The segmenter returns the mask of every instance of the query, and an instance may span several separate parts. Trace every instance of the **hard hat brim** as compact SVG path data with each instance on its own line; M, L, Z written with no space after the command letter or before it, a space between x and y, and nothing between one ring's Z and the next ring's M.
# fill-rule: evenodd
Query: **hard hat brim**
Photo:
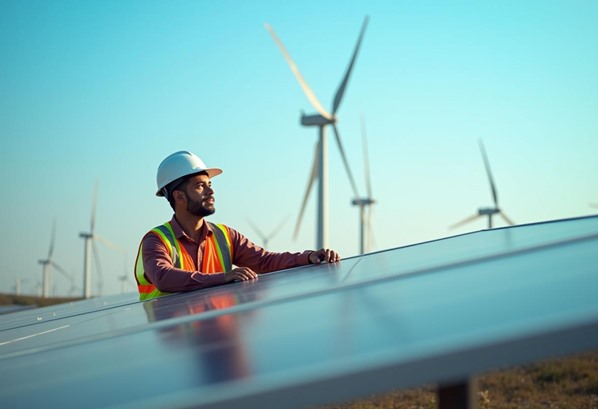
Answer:
M208 169L203 169L191 172L185 175L181 176L182 177L190 176L193 175L201 173L207 173L210 179L222 173L222 169L216 168L206 168ZM156 193L156 196L160 197L164 197L164 193L163 192L164 188L160 188Z

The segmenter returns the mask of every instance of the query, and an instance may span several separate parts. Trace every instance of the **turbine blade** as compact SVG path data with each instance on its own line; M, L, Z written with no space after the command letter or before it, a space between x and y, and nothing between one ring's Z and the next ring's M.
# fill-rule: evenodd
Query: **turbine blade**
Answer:
M449 229L453 229L468 223L481 217L483 216L479 214L475 214L475 215L468 217L465 219L461 221L450 226L449 225Z
M510 225L515 225L515 223L501 211L499 211L500 216L501 216L506 223Z
M315 147L314 157L311 174L310 175L300 211L293 235L294 241L298 235L301 222L311 190L318 173L318 165L319 167L318 155L319 141Z
M96 212L97 203L98 187L98 181L97 178L94 187L93 195L92 208L90 227L90 234L92 234L93 236L95 226Z
M352 70L364 35L368 22L369 18L370 17L366 16L363 23L358 40L348 67L344 77L338 89L333 102L333 107L332 114L335 115L341 102Z
M257 234L259 235L265 246L271 238L273 238L281 229L287 220L287 218L284 218L269 235L264 234L262 230L257 226L250 221L252 220L246 219L246 220Z
M263 233L261 229L260 229L248 219L247 220L248 224L252 227L255 232L260 236L261 240L266 241L267 239L266 235Z
M486 170L489 180L495 207L499 208L498 207L498 200L497 193L493 177L491 171L489 162L486 153L483 143L481 139L478 140L478 141L483 158Z
M64 276L70 280L72 284L73 279L71 275L64 269L61 266L54 262L51 262L51 265L57 270Z
M53 254L55 242L56 223L55 218L53 221L51 234L51 238L49 250L47 259L48 261L52 259L51 258Z
M332 115L325 110L321 104L313 91L304 78L280 39L270 25L266 23L265 27L269 32L281 51L285 59L311 104L321 115L327 119L332 119Z
M275 229L271 232L269 237L267 238L273 238L282 228L287 221L288 220L288 216L287 218L283 219Z
M352 187L355 198L359 198L359 196L353 176L351 171L349 165L343 146L341 140L338 130L334 122L332 125L336 140L344 165Z
M366 184L367 199L372 199L371 179L370 174L369 167L370 169L369 160L368 147L367 140L367 136L364 117L362 113L361 117L362 139L363 152L364 162L364 172Z
M110 248L120 252L125 252L126 250L122 247L114 243L113 243L100 235L94 234L93 239L98 241L102 243L104 245Z

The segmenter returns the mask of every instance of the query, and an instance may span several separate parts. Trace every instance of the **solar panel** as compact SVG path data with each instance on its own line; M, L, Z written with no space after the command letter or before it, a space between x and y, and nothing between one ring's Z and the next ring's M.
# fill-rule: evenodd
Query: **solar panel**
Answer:
M350 258L333 265L310 266L264 275L258 280L168 296L143 303L136 301L136 294L106 297L0 316L0 400L8 407L58 407L163 408L220 407L299 408L429 383L466 386L468 378L492 369L598 348L598 217L588 217L483 231Z

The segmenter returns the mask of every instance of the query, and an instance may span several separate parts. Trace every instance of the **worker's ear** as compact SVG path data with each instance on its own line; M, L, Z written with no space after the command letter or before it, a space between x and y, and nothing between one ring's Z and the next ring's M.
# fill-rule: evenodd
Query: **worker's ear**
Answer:
M176 190L173 193L173 195L175 199L175 201L180 201L184 199L184 195L182 191Z

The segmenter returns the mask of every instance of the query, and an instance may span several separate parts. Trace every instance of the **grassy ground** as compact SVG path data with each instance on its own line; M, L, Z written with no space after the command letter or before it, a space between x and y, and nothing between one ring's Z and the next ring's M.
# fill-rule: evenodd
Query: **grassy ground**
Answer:
M487 374L479 378L479 409L514 409L519 408L542 409L598 409L598 350L589 353L548 361ZM319 409L432 409L437 407L435 387L424 387L410 390L392 392L387 394L367 397L366 399L326 406Z
M598 409L598 350L566 358L552 360L492 373L479 377L479 405L480 409ZM437 407L435 387L425 387L388 393L383 395L371 396L361 400L325 406L319 409L433 409ZM73 301L81 298L53 298L45 299L41 297L0 294L0 305L31 305L44 306Z

